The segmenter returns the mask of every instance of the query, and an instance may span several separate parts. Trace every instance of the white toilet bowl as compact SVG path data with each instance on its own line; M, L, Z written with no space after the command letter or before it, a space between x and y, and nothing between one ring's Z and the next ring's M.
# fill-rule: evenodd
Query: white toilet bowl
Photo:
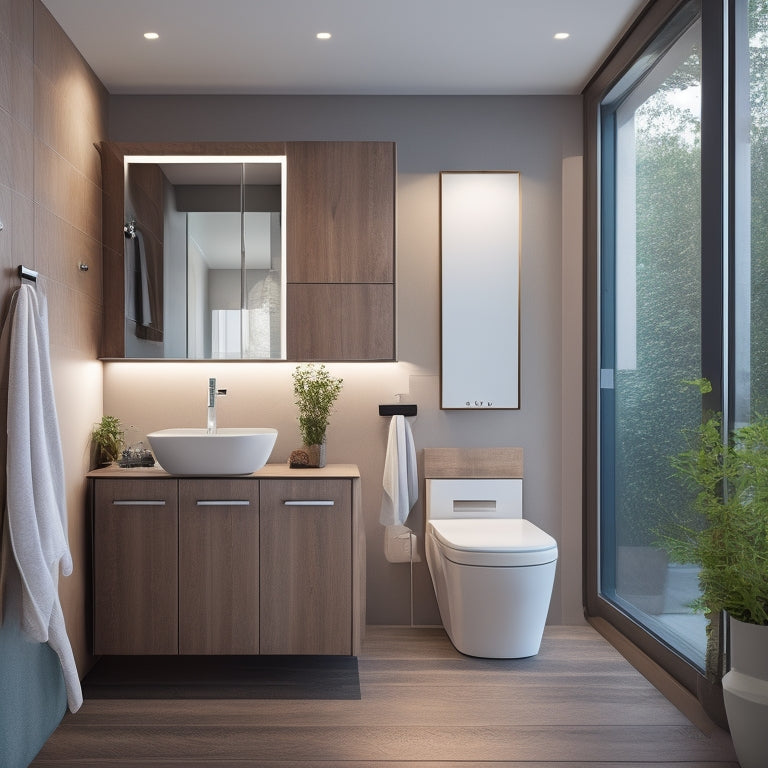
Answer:
M468 655L491 658L518 658L536 655L539 650L553 587L558 552L556 541L549 535L522 517L522 480L518 478L493 479L427 479L426 526L426 554L443 624L455 648Z

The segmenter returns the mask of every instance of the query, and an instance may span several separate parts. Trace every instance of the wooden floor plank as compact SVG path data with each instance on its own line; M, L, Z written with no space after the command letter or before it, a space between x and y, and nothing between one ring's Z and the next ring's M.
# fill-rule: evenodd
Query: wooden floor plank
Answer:
M684 725L689 723L682 714L652 690L621 688L605 690L602 700L574 700L569 707L563 706L563 692L553 687L539 691L535 698L512 694L508 688L497 686L484 688L481 695L465 686L422 687L402 686L367 686L362 701L324 702L320 708L315 701L225 701L211 702L186 700L175 702L172 708L165 701L134 701L114 702L102 701L94 708L89 701L73 719L80 725L101 726L132 725L162 725L167 726L197 724L226 725L245 725L256 722L262 725L280 725L287 722L303 725L315 724L324 726L363 725L373 722L395 726L406 723L415 726L444 725L570 725Z
M98 741L94 742L92 727L71 725L66 743L59 748L58 756L70 760L84 756L105 763L128 754L135 758L165 760L172 758L240 759L253 761L306 760L342 761L359 760L425 761L512 761L537 760L555 762L570 761L650 761L662 754L668 762L733 758L728 741L705 737L693 726L603 726L581 727L514 726L438 727L346 726L340 727L292 726L153 726L100 728Z
M516 768L553 768L553 763L536 761L499 761L478 763L477 761L420 761L416 762L390 761L299 761L260 761L256 764L251 761L231 760L190 760L186 758L165 760L160 764L153 758L148 760L132 759L122 759L109 762L109 768L215 768L239 768L256 765L261 768L447 768ZM557 762L558 768L665 768L672 765L688 768L740 768L737 762L722 762L700 761L671 764L667 762L601 762L598 767L594 761L582 762ZM56 762L57 768L94 768L105 764L100 761L78 760Z
M457 653L440 628L368 628L359 663L362 701L221 700L87 700L78 714L67 715L32 765L38 768L171 766L193 768L277 768L306 767L379 768L468 768L482 763L485 767L578 768L600 764L601 768L642 768L653 765L706 768L738 768L729 736L717 727L707 734L692 724L591 627L548 627L539 657L514 661L473 659Z

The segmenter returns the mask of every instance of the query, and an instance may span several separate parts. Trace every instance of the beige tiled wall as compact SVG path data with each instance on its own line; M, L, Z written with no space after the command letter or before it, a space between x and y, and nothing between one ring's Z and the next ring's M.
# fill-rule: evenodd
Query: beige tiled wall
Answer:
M5 225L0 235L0 292L4 316L12 293L19 283L15 270L22 263L40 272L39 288L48 298L52 364L57 408L65 458L70 543L75 565L74 575L61 580L60 589L69 633L81 674L89 664L85 609L87 601L87 535L84 473L89 469L88 436L102 409L101 365L97 361L101 323L101 210L100 163L94 143L106 138L106 91L40 0L0 0L0 220Z

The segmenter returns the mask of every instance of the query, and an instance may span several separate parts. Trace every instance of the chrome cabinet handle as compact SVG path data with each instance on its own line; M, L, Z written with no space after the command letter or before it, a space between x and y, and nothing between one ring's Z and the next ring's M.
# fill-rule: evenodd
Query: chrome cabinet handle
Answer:
M250 500L197 500L196 502L197 506L250 506Z
M285 506L333 506L335 502L332 500L286 500L283 502Z
M115 506L166 506L166 500L140 500L113 500L112 503Z

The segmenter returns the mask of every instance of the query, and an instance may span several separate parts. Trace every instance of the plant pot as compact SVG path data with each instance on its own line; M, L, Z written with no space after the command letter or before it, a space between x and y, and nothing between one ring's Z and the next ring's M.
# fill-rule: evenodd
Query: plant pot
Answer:
M309 467L326 467L326 443L324 439L322 443L303 447L309 457Z
M768 666L768 626L752 625L730 618L730 643L731 669L722 679L724 699L730 733L741 768L765 768L768 751Z

